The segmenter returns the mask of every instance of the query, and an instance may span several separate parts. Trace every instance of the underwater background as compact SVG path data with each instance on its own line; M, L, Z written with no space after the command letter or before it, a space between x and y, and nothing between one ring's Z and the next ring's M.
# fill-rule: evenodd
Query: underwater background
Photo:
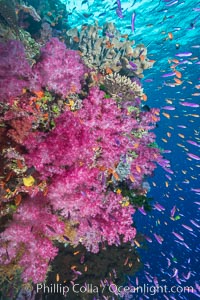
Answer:
M24 9L19 9L18 21L12 23L6 6L9 1L0 0L0 17L13 31L9 39L13 40L18 27L28 31L33 40L40 41L38 34L42 24L46 23L46 42L53 36L64 42L73 49L78 50L77 44L78 40L74 38L72 42L66 39L66 31L76 27L79 31L83 26L94 25L97 21L99 27L103 27L105 23L113 22L117 30L129 40L134 40L136 45L141 45L147 48L147 56L152 64L150 68L144 69L138 76L145 94L140 109L146 112L155 107L160 109L160 119L153 130L156 136L156 143L162 151L163 158L170 162L170 168L160 160L156 169L152 170L152 174L144 175L141 185L148 191L147 196L151 206L150 210L138 207L133 217L138 236L137 240L134 246L136 251L132 255L132 263L135 267L131 271L122 269L124 262L119 267L122 281L116 282L116 286L142 287L140 291L129 292L117 296L114 291L104 295L87 297L83 295L69 294L68 299L158 299L179 299L194 300L200 298L200 202L199 198L200 192L200 120L200 70L200 2L195 0L168 0L96 1L89 0L77 1L41 1L37 0L17 1L19 5L24 5ZM106 261L111 261L113 257L117 257L117 261L122 253L127 250L125 257L129 256L130 251L129 246L123 248L118 256L113 248L109 248L108 255L96 254L98 258L96 263L91 264L93 272L89 280L93 280L95 275L103 280L104 272L97 273L98 263L106 259L101 269L107 268ZM43 296L22 290L18 296L6 296L2 294L1 299L63 299L61 295L55 294ZM55 268L52 278L50 274L49 283L59 282L58 276L62 263L62 259ZM163 292L159 289L155 292L154 288L167 285L167 291ZM28 11L26 7L35 7L28 17L24 16ZM86 256L86 251L79 246L78 251ZM60 246L60 253L67 251L64 247ZM190 287L189 291L183 291L184 287ZM27 176L35 174L30 170ZM83 276L80 284L85 284ZM176 286L175 292L169 290ZM116 263L114 259L112 271ZM115 178L114 182L119 179L113 174ZM74 252L73 247L68 253ZM20 190L23 194L28 191ZM31 185L23 183L27 187ZM3 226L7 220L3 220Z

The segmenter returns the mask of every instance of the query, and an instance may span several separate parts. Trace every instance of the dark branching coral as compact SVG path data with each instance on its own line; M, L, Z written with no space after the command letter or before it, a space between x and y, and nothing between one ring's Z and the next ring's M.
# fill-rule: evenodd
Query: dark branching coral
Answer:
M15 6L13 0L8 0L10 1L4 0L0 0L0 25L1 23L5 24L13 30L18 34L19 33L18 26L17 18L15 10Z
M98 287L98 293L80 293L76 295L71 288L66 297L70 299L91 300L95 297L98 299L104 299L102 295L111 295L108 286L111 281L117 285L123 285L126 279L124 275L132 275L140 268L140 261L138 255L130 243L121 243L119 247L105 245L98 254L89 253L81 244L75 248L68 245L65 249L64 245L59 245L59 253L52 263L52 270L49 272L46 285L49 285L56 282L65 286L71 287L72 282L81 286L85 284ZM51 297L51 295L42 295L47 300L56 299ZM59 294L59 299L62 300L62 295ZM103 285L105 285L104 291L102 294ZM54 293L53 297L57 297ZM114 294L112 294L113 298Z

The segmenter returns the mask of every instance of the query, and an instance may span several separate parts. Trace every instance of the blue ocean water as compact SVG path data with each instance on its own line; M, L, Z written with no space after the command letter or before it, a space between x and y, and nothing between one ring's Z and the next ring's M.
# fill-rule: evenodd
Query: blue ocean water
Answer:
M62 0L68 13L66 28L80 27L84 24L93 24L97 21L100 27L107 22L113 22L122 34L128 34L130 40L134 40L136 44L144 44L148 50L148 58L155 61L153 68L144 71L144 76L141 80L147 100L144 104L150 107L160 108L160 119L155 130L158 146L164 150L164 156L171 164L170 173L158 166L152 177L146 179L150 187L148 196L153 198L153 209L144 216L139 209L134 216L134 221L138 232L146 237L136 248L140 255L142 266L134 276L126 276L126 286L130 289L123 298L144 300L179 299L193 300L200 298L200 205L200 182L199 178L200 162L200 69L200 1L194 0L128 0ZM30 4L57 2L51 0L27 0L20 3ZM51 295L53 300L61 298ZM112 295L103 299L112 299Z
M87 23L92 24L97 20L100 26L105 22L114 22L121 33L127 34L135 40L136 44L145 44L148 48L148 57L156 61L153 68L144 72L145 76L142 80L143 86L148 97L147 106L154 107L173 106L173 110L161 109L161 119L155 131L158 145L165 150L172 150L164 155L171 163L173 174L166 173L161 167L157 168L153 177L148 179L151 186L149 196L154 198L154 204L158 202L163 209L153 209L151 213L145 216L138 212L134 217L137 228L151 239L147 242L147 249L141 249L140 252L144 267L138 272L134 278L129 278L130 283L136 286L166 285L168 289L166 293L159 292L155 294L148 292L142 294L136 293L127 295L127 299L186 299L191 300L200 298L200 271L199 267L200 259L200 233L199 192L192 189L200 189L199 178L200 162L198 158L200 154L200 128L199 113L200 95L199 91L200 77L200 2L195 0L165 0L100 1L94 0L64 1L69 12L69 25L73 27ZM182 75L175 86L174 76L164 75L173 72L173 66L178 58L179 62L176 68ZM191 286L195 289L189 293L182 291L185 286ZM161 235L163 242L159 243L153 234ZM169 290L175 285L179 289L174 293ZM115 11L121 6L121 17ZM133 13L135 16L134 24L130 24ZM198 156L192 158L188 156L188 152ZM181 105L182 102L190 102L185 106ZM196 142L198 146L191 143L191 141ZM178 238L172 232L179 234ZM172 208L176 213L171 212Z

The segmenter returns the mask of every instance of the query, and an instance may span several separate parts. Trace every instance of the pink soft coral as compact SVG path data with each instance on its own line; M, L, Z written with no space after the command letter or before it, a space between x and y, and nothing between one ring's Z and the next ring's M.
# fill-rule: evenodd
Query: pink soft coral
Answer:
M90 90L88 97L83 101L83 108L77 112L77 116L80 118L84 125L90 129L90 135L94 143L94 147L99 150L100 153L97 159L97 165L101 165L110 168L114 168L115 164L118 163L122 154L126 153L131 146L130 134L133 127L136 122L135 120L130 118L127 114L127 112L118 107L116 101L110 98L105 98L105 93L101 91L95 87Z
M121 236L123 236L124 242L131 240L135 237L136 231L132 226L133 222L132 217L134 210L131 206L127 207L122 207L120 203L123 197L112 192L105 192L106 187L101 180L99 170L95 168L90 169L85 167L82 167L69 172L62 177L55 178L53 183L50 188L48 197L50 200L54 210L60 210L62 215L68 218L73 224L78 224L76 237L73 243L78 244L80 241L90 251L95 252L99 252L99 244L104 241L107 241L109 245L118 244Z
M81 165L87 163L92 163L93 154L94 152L91 139L89 131L71 111L66 111L57 118L56 122L56 126L53 130L48 133L38 133L37 135L31 136L26 140L25 144L30 153L26 157L27 163L31 166L33 165L40 174L42 178L50 177L56 174L62 174L67 169L74 165Z
M41 56L39 61L33 68L32 89L37 90L41 89L41 87L45 87L52 91L64 97L65 97L70 93L76 93L80 92L81 88L81 80L86 69L80 61L80 57L77 51L67 49L64 43L60 42L57 38L52 38L41 50Z
M13 98L21 94L23 89L29 87L30 81L32 74L31 68L27 60L26 60L24 48L21 42L17 41L9 41L6 43L0 43L0 102L8 101L11 96Z
M64 223L60 221L56 215L53 215L48 207L47 202L39 193L36 197L28 199L22 204L21 204L8 227L1 235L1 263L6 264L10 263L17 255L21 253L23 254L18 263L23 270L22 275L23 280L27 283L31 278L34 283L44 281L48 268L48 263L56 256L58 249L52 244L52 240L57 238L64 233ZM5 249L5 241L7 245Z
M86 70L86 68L80 60L80 57L77 51L73 50L67 49L64 43L60 42L57 38L52 38L41 50L41 55L39 61L31 68L31 67L26 59L24 47L22 43L18 41L10 41L6 43L0 43L0 101L8 101L10 97L14 98L22 94L23 87L35 91L39 91L43 87L48 89L64 97L71 93L79 93L81 89L81 81Z

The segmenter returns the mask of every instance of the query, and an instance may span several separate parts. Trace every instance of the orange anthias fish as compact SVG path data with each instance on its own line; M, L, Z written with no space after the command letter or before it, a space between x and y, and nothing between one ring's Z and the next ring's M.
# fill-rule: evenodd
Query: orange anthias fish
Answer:
M173 35L170 31L168 34L170 40L174 39L173 38Z
M106 67L105 71L107 75L108 73L108 75L113 73L112 69L108 67Z
M176 70L174 70L175 73L178 78L181 78L182 76L181 72L180 72Z
M106 48L109 49L114 47L114 44L110 44L112 43L110 41L106 41Z
M170 60L176 64L180 63L179 62L179 60L175 59Z
M128 34L124 34L120 36L123 38L128 38Z
M175 78L174 77L175 82L179 85L180 85L184 82L180 80L181 79Z
M147 101L147 96L148 95L144 94L142 96L143 101Z
M21 204L22 198L21 194L18 194L15 198L15 205L18 206L19 206L20 202Z
M164 112L162 113L166 118L170 119L170 115Z
M144 61L146 57L146 56L141 54L140 56L139 56L141 61Z
M79 41L78 35L77 37L76 35L73 39L73 41L78 43Z
M34 93L38 98L39 99L43 97L44 97L44 92L42 91L34 91Z

